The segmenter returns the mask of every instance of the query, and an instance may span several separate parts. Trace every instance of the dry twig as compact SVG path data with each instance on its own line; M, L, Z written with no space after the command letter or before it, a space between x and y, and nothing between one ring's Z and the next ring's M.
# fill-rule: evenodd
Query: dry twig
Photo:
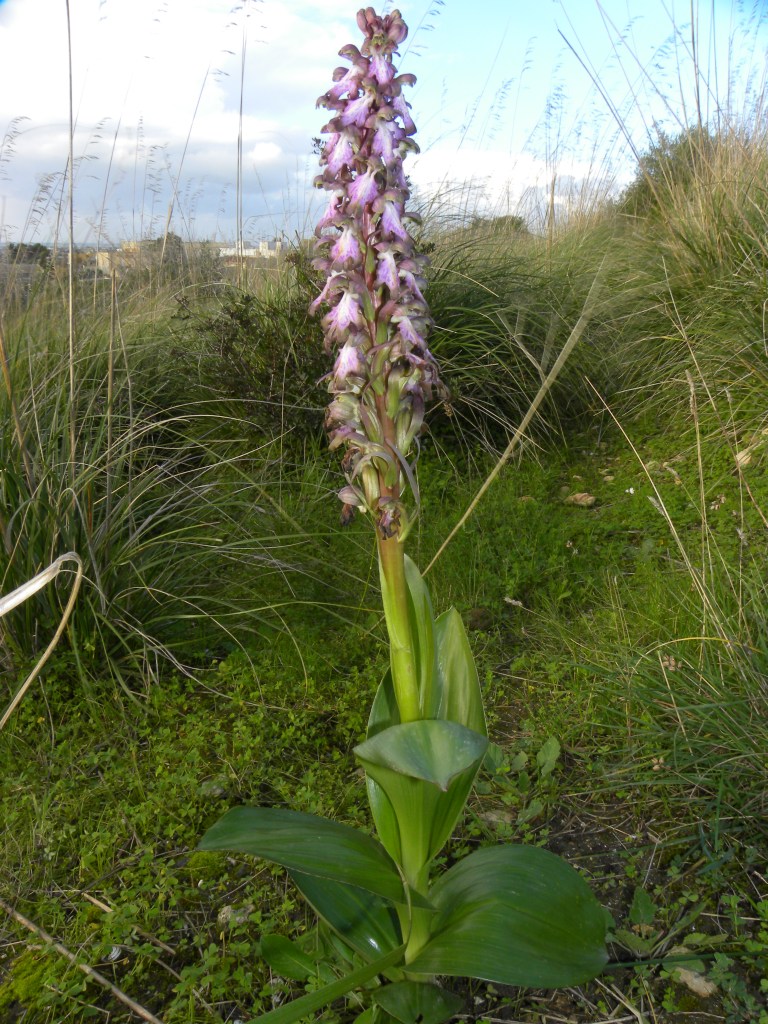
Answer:
M9 905L0 898L0 908L18 923L37 936L90 978L107 990L117 999L130 1009L132 1013L150 1024L164 1024L159 1018L136 1002L114 985L106 978L89 965L79 961L74 954L40 927Z

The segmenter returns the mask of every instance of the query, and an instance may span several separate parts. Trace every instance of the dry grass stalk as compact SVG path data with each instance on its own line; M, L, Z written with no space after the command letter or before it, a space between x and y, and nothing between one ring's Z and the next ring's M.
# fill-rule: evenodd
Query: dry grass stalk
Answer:
M0 898L0 908L11 918L41 939L52 948L88 977L107 990L119 1001L129 1008L132 1013L150 1024L163 1024L163 1021L147 1009L139 1004L89 965L82 962L68 949L55 939L42 928L27 918Z

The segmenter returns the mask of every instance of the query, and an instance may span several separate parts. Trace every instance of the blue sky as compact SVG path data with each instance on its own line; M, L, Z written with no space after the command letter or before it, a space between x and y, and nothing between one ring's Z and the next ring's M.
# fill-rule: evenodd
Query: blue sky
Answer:
M228 240L235 237L238 115L243 72L243 210L246 238L259 239L283 232L308 233L314 216L311 143L324 121L314 101L328 86L340 46L358 39L355 2L333 0L77 0L71 3L76 162L75 203L77 240L105 245L125 238L156 237L169 225L182 236ZM595 187L620 187L632 174L634 149L644 149L655 124L673 132L695 118L696 103L691 61L691 3L687 0L408 0L398 5L411 29L398 66L419 76L410 98L423 154L410 162L409 173L422 199L437 191L444 211L531 212L554 179L557 203L566 210L588 180ZM67 54L64 0L0 0L0 200L0 238L49 241L60 229L60 202L68 151ZM699 62L704 72L699 96L705 118L728 97L738 113L748 93L762 89L766 55L768 3L701 0L693 5Z

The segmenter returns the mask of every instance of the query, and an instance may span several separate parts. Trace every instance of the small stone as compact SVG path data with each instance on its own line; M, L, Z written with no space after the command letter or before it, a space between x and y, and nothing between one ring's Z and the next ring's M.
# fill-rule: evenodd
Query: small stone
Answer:
M569 494L564 498L564 503L580 507L589 508L593 506L596 501L596 497L586 492L580 492Z
M224 795L227 791L227 786L228 780L223 777L218 777L209 779L203 781L199 788L200 795L204 797L211 797L215 798Z
M241 907L236 907L232 905L226 905L222 907L217 916L217 924L220 929L231 928L246 923L249 917L255 909L253 904L247 904Z
M517 818L517 811L508 809L491 809L493 810L481 811L477 815L480 821L490 828L494 828L501 825L506 825L514 822Z
M685 985L688 989L701 998L709 998L717 992L717 985L698 972L681 967L675 967L672 973L673 980L681 984Z

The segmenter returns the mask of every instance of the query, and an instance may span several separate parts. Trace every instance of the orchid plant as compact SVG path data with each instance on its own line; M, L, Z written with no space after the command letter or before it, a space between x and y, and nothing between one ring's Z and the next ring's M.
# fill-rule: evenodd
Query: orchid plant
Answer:
M582 876L559 858L543 849L517 845L482 847L435 876L434 863L457 824L489 745L478 677L462 620L454 608L435 617L425 581L405 552L405 542L419 504L413 460L428 400L447 395L426 339L432 322L424 295L426 259L415 251L403 157L416 150L414 123L402 92L415 76L397 73L393 60L408 31L398 9L381 17L369 6L356 15L364 43L339 51L349 66L335 70L331 87L318 102L331 111L316 184L330 194L328 206L317 227L317 266L326 282L311 308L327 307L323 320L326 345L336 359L327 381L331 399L326 418L331 448L343 450L343 520L360 511L371 518L377 542L383 605L390 643L390 667L375 696L364 741L354 751L366 775L367 793L378 838L320 817L280 808L235 807L206 832L201 849L246 852L282 865L321 920L347 968L343 976L258 1018L267 1023L296 1021L349 992L366 990L370 996L357 1024L441 1024L460 1012L462 1001L436 981L444 976L465 976L513 986L558 987L580 983L597 975L606 964L606 916ZM278 972L299 978L311 975L313 963L301 949L274 935L263 939L261 952Z

